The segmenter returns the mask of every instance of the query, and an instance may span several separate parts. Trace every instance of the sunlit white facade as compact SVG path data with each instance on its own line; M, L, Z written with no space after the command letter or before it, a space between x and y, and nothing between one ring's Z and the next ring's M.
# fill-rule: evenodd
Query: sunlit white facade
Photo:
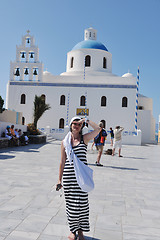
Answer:
M28 33L22 39L22 45L17 47L16 58L16 62L11 62L10 73L10 79L7 86L7 108L23 113L23 121L25 124L33 122L33 103L35 95L42 96L45 98L46 103L50 104L51 109L46 111L38 123L38 127L42 129L49 129L56 138L62 138L65 131L65 127L73 116L78 115L83 116L86 109L89 118L96 122L103 120L106 129L113 128L117 125L125 127L123 142L127 144L137 144L154 142L155 136L155 122L152 115L152 100L139 94L138 127L138 135L134 135L135 127L136 89L136 79L132 74L128 73L121 76L114 75L112 72L112 55L103 44L97 41L97 30L90 28L85 30L84 40L76 45L67 55L66 71L60 75L56 76L47 71L43 71L43 64L39 61L38 48L34 43L34 38ZM85 106L86 99L86 108Z

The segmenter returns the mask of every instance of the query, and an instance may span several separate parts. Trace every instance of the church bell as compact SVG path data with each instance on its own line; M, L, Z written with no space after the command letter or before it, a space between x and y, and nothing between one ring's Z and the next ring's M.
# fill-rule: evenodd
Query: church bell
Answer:
M33 58L33 54L35 53L31 53L30 58Z
M30 74L28 72L28 68L26 68L24 74L26 75Z
M20 76L19 68L17 68L16 71L15 75L18 76Z
M25 58L25 56L24 52L22 52L22 56L20 57Z
M36 68L33 73L33 75L38 75L37 72Z

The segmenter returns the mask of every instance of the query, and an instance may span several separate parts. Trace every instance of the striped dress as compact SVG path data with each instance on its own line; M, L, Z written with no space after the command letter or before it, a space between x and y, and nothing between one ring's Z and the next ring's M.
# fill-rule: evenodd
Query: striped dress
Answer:
M88 197L88 193L82 191L77 182L75 174L73 162L72 161L71 165L68 159L66 159L63 175L63 182L64 192L66 203L66 212L68 220L69 227L71 232L76 232L77 230L81 230L87 233L90 229L89 224L89 208ZM87 152L87 146L84 142L82 138L80 143L76 146L72 147L74 152L80 160L87 164L86 154Z

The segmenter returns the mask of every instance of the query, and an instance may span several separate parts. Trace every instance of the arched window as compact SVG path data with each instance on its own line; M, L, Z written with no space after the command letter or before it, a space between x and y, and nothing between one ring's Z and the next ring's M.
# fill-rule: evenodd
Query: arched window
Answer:
M27 95L23 94L22 93L21 98L20 104L25 104L26 100L26 96Z
M25 119L26 118L22 117L22 125L25 125Z
M128 103L128 101L127 97L123 97L122 100L122 107L127 107Z
M59 128L64 128L64 119L62 117L59 121Z
M80 101L80 106L85 106L85 96L81 96Z
M104 120L99 121L103 123L103 128L106 128L106 121Z
M73 56L71 59L71 68L73 68L73 64L74 58Z
M85 58L85 67L90 67L91 63L91 58L88 54Z
M103 57L103 68L105 68L106 70L107 66L107 61L105 57Z
M101 106L106 106L107 100L105 96L102 96L101 99Z
M63 95L61 95L60 100L60 105L65 105L65 96Z
M45 103L46 97L43 93L41 96L41 98Z

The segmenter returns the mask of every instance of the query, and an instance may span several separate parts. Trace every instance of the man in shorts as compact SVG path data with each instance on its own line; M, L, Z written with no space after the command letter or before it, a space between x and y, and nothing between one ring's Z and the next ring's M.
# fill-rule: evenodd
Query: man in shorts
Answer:
M116 147L120 148L119 149L119 153L118 151L119 154L119 157L122 157L121 153L122 143L122 138L121 134L122 136L122 132L124 129L125 128L118 126L117 125L114 131L114 140L113 145L112 156L114 156Z
M105 142L105 138L107 135L106 131L105 130L104 128L103 130L103 123L101 122L100 121L99 126L101 129L101 130L98 135L94 138L94 142L97 150L98 150L98 154L96 164L98 166L103 166L100 162L101 157L103 150L103 149Z

